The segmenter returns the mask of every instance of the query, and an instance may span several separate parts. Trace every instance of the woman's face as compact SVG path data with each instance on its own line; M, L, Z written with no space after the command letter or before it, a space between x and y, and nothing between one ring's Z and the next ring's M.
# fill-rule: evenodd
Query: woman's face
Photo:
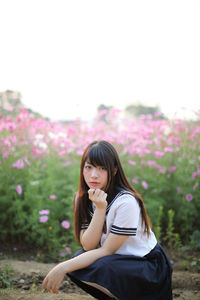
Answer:
M104 167L100 166L96 166L92 165L89 161L86 161L84 165L83 172L83 176L85 181L89 188L100 189L105 191L106 185L107 187L108 177L108 173L106 169Z

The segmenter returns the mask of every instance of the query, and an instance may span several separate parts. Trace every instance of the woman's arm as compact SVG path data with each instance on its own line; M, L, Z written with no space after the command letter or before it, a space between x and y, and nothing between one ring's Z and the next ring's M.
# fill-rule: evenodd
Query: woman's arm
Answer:
M82 230L80 234L80 241L83 248L87 251L94 249L96 249L99 244L102 234L103 227L104 225L106 211L106 207L104 210L104 208L100 209L96 208L94 214L90 223L87 229L86 230Z
M107 206L107 202L106 200L107 194L103 191L99 189L90 189L88 192L89 198L96 206L96 208L94 214L90 223L87 229L83 231L81 231L80 238L81 244L84 249L84 250L88 251L94 249L96 249L99 244L102 234L102 232L105 220L106 210Z
M45 278L43 282L42 287L43 289L47 289L50 293L51 290L54 293L58 293L58 290L63 279L66 273L67 273L84 268L88 266L93 263L100 258L106 256L106 255L110 255L116 252L128 238L128 236L118 235L117 235L110 233L101 248L95 249L84 253L76 257L64 262L59 264L51 270Z

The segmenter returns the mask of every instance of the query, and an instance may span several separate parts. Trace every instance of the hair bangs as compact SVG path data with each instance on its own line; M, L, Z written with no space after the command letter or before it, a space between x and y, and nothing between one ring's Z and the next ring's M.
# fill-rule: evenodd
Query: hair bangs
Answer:
M88 151L88 152L86 156L86 161L87 161L91 164L96 167L97 166L101 166L105 168L105 169L109 169L110 167L110 163L109 155L106 150L101 148L103 147L99 147L95 145L96 146L91 147Z

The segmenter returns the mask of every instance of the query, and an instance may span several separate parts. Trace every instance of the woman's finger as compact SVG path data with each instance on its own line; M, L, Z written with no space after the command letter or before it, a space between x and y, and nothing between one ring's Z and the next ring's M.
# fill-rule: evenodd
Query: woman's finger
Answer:
M89 189L88 191L89 199L91 199L93 197L95 190L96 189Z
M45 279L43 281L42 285L42 289L46 289L47 281L48 281L46 276Z

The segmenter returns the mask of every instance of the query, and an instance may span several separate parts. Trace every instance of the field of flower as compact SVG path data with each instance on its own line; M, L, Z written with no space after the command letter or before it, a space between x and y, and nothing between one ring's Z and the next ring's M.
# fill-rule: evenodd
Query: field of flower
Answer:
M0 118L0 242L9 241L26 243L27 246L39 247L45 251L50 260L69 257L78 248L73 236L73 198L78 186L80 158L86 145L94 140L104 139L114 144L119 153L126 175L135 188L143 197L158 240L170 247L178 247L182 245L196 249L200 248L200 220L199 216L200 204L200 120L190 121L178 119L171 120L159 119L158 115L141 116L139 119L123 118L118 110L113 110L108 114L103 110L92 122L78 121L62 123L49 121L36 117L25 110L21 110L16 116L5 116Z

